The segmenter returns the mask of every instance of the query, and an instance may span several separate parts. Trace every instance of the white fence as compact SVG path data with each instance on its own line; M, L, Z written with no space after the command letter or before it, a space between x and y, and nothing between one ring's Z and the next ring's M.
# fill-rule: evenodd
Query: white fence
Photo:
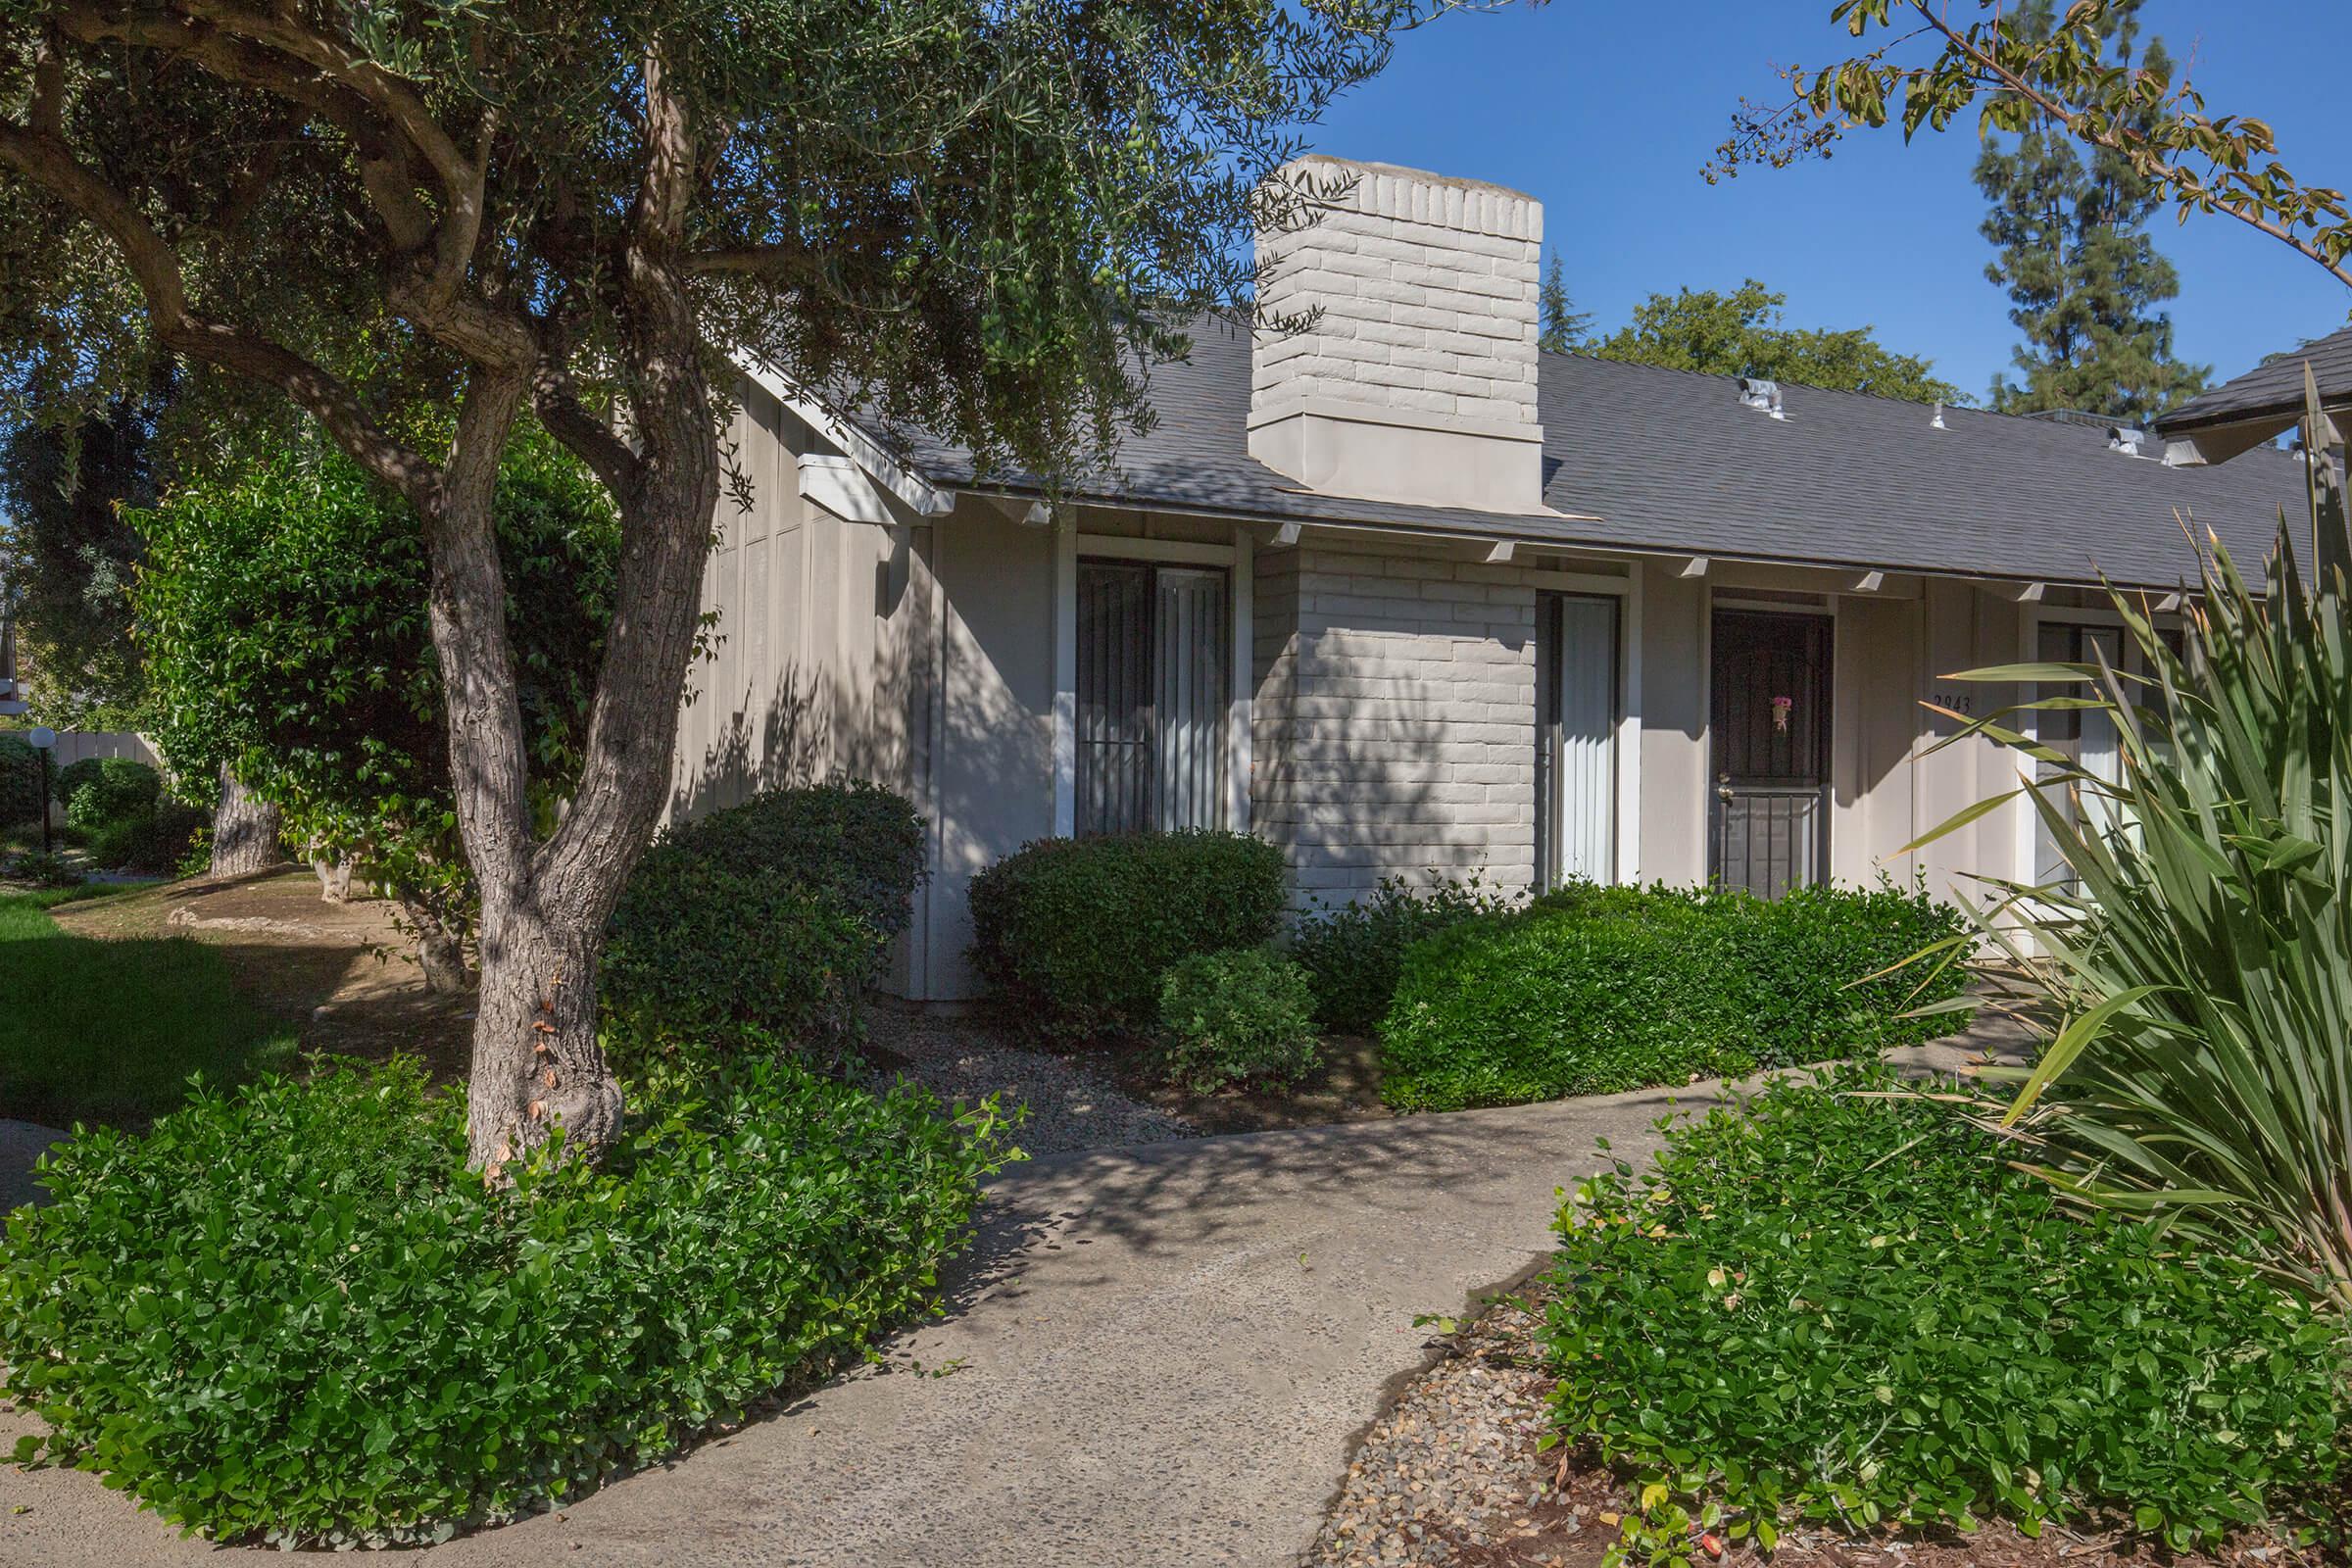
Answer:
M59 731L53 758L53 765L60 768L79 760L94 758L127 758L161 768L161 755L142 737L134 732L86 732Z

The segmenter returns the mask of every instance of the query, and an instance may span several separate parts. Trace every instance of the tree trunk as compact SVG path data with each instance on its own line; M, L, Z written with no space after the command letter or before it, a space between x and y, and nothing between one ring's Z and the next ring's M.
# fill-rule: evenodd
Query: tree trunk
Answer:
M406 923L410 928L426 990L438 994L460 993L469 989L474 980L466 960L463 927L434 906L432 902L406 888L397 893Z
M284 859L280 844L281 821L278 808L249 791L224 762L220 771L220 800L214 816L210 873L221 877L244 875L269 869Z
M623 1098L597 1041L597 969L603 936L601 922L528 899L494 915L486 908L481 943L481 978L468 1094L468 1145L484 1173L495 1179L503 1164L544 1142L551 1127L561 1126L567 1150L594 1156L620 1133Z
M490 1178L561 1126L568 1153L595 1159L621 1131L622 1096L597 1042L597 971L606 923L661 811L674 750L681 689L698 622L698 590L720 488L717 434L698 326L679 260L680 236L700 165L682 102L669 92L658 44L644 62L645 146L639 189L616 271L617 362L635 440L631 448L564 424L559 434L612 488L621 520L619 570L577 781L569 806L545 843L532 836L527 756L492 507L499 456L533 374L476 369L462 400L450 455L424 512L433 638L449 709L453 785L463 838L481 898L481 981L469 1083L469 1159Z

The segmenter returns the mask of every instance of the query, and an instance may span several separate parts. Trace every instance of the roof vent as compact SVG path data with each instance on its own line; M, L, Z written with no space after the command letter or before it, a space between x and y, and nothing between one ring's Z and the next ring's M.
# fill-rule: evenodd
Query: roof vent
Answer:
M1941 430L1948 428L1945 418L1945 405L1940 399L1936 402L1934 415L1931 423L1932 428Z
M1739 395L1742 406L1764 412L1773 419L1786 420L1788 416L1784 408L1782 391L1777 382L1771 379L1743 376L1739 379Z
M2108 432L2110 450L2134 458L2141 456L2141 447L2152 439L2148 431L2138 427L2123 425L2110 425Z

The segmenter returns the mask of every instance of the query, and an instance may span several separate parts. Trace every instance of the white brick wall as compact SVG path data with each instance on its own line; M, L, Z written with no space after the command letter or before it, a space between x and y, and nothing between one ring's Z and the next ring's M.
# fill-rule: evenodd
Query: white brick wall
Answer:
M1526 196L1486 184L1381 166L1311 157L1290 167L1320 183L1352 172L1354 183L1297 231L1258 235L1262 305L1276 313L1323 312L1311 331L1261 335L1253 365L1253 415L1316 398L1491 423L1535 425L1542 205Z
M1532 884L1536 861L1536 588L1517 567L1299 549L1259 555L1256 575L1252 809L1254 829L1285 849L1300 895L1340 903L1370 890L1383 875L1480 870L1505 888Z

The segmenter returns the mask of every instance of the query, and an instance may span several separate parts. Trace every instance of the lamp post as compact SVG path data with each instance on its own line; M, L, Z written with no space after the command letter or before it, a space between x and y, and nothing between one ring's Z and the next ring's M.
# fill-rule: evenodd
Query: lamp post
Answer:
M42 853L46 855L52 853L51 793L51 754L57 742L57 732L49 726L37 726L25 737L38 753L41 766L41 795L40 815L42 830Z

